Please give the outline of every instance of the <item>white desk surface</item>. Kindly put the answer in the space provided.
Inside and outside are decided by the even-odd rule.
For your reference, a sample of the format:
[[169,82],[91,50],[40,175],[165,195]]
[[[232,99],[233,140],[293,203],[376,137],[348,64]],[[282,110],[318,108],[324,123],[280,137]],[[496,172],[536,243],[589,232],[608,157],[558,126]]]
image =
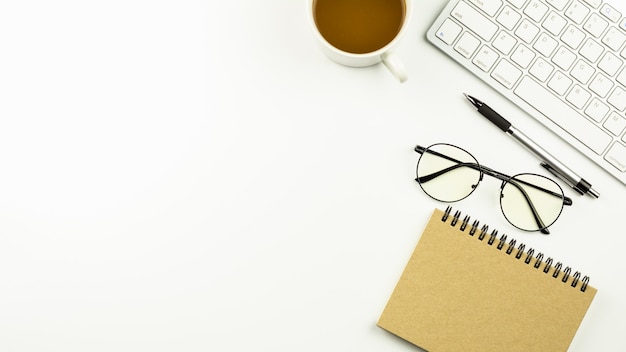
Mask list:
[[532,172],[545,174],[534,157],[475,112],[461,94],[465,91],[484,100],[590,180],[602,196],[597,200],[576,195],[571,189],[564,189],[575,200],[553,227],[551,236],[517,231],[499,214],[498,182],[487,177],[473,196],[453,206],[591,276],[591,283],[599,291],[569,351],[626,351],[626,254],[623,218],[626,188],[426,42],[423,35],[446,1],[418,1],[409,33],[397,50],[407,65],[410,80],[401,85],[381,65],[360,69],[343,67],[328,60],[316,46],[306,18],[304,1],[159,1],[135,0],[96,2],[62,1],[9,2],[0,13],[0,351],[417,351],[415,347],[374,326],[433,208],[446,206],[425,196],[413,179],[417,157],[413,145],[450,142],[468,149],[484,164],[507,173]]

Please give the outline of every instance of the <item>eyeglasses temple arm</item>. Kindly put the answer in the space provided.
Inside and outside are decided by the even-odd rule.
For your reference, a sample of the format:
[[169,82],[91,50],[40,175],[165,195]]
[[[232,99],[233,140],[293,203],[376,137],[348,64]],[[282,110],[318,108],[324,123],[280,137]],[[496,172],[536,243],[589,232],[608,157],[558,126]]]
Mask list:
[[468,167],[480,171],[481,167],[475,163],[464,163],[458,162],[458,163],[433,173],[416,178],[416,181],[420,183],[424,183],[432,180],[442,175],[461,167]]
[[474,163],[466,163],[441,153],[425,148],[418,145],[413,149],[417,152],[421,154],[425,153],[427,151],[429,153],[444,159],[454,162],[455,164],[451,166],[431,174],[422,176],[415,179],[418,182],[422,183],[427,182],[433,179],[446,173],[454,170],[460,167],[469,167],[479,171],[480,173],[481,168],[478,164]]
[[420,154],[423,154],[426,150],[427,149],[419,145],[416,145],[414,149],[414,151]]

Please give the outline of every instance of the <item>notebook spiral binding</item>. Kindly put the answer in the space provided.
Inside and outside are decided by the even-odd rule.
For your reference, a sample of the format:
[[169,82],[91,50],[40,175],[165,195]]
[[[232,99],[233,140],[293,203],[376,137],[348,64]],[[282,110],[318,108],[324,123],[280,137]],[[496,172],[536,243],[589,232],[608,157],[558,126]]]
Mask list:
[[[581,283],[580,290],[585,293],[590,280],[589,276],[584,276],[581,280],[581,273],[577,271],[572,274],[572,269],[568,266],[564,268],[561,262],[554,264],[554,260],[549,257],[544,260],[544,254],[538,253],[535,257],[536,261],[533,265],[534,269],[539,269],[541,264],[545,263],[545,267],[541,270],[547,275],[554,266],[554,271],[551,276],[556,279],[562,274],[561,281],[565,283],[572,277],[571,287],[575,288]],[[479,228],[479,221],[475,220],[470,224],[470,216],[466,215],[461,219],[461,212],[457,210],[452,215],[452,207],[448,206],[445,211],[441,221],[446,222],[451,215],[450,225],[454,227],[460,222],[459,230],[464,231],[470,226],[468,234],[473,237],[479,231],[477,239],[482,241],[488,236],[487,245],[493,245],[497,238],[498,230],[494,230],[488,235],[489,226],[483,225]],[[523,259],[525,264],[530,264],[536,251],[530,247],[527,251],[524,243],[517,244],[516,240],[512,239],[506,244],[507,238],[507,234],[502,234],[496,247],[500,251],[506,246],[505,254],[511,255],[517,246],[517,252],[514,257],[517,259]]]

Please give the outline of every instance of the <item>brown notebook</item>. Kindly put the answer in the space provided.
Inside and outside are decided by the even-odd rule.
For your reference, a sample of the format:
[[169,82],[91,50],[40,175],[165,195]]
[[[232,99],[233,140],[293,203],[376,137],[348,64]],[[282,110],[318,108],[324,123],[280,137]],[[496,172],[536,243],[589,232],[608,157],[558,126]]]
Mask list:
[[566,351],[597,291],[588,284],[589,279],[536,251],[492,231],[466,216],[462,218],[459,211],[452,215],[449,207],[446,212],[436,209],[427,225],[378,322],[378,326],[428,351],[434,352],[445,351],[526,351]]

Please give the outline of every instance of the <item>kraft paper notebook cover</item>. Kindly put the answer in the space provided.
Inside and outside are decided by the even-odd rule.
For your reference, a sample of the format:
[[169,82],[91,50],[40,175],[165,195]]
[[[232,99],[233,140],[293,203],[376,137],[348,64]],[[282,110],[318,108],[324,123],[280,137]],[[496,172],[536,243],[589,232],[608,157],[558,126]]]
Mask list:
[[428,223],[378,322],[378,326],[428,351],[507,351],[567,351],[578,328],[597,291],[588,284],[589,279],[540,253],[502,235],[498,237],[496,231],[488,232],[488,226],[479,227],[479,223],[457,212],[451,215],[449,207],[446,212],[436,209]]

